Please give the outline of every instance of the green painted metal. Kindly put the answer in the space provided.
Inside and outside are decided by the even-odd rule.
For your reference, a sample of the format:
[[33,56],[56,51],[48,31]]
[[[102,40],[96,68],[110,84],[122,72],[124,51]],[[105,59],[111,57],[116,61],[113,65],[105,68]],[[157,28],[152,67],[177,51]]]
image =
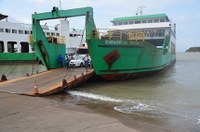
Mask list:
[[151,15],[140,15],[136,16],[124,17],[115,18],[111,21],[113,22],[122,21],[132,20],[143,19],[158,18],[167,17],[167,15],[165,14],[155,14]]
[[41,20],[47,20],[54,19],[65,18],[81,16],[86,16],[86,39],[90,39],[90,38],[92,35],[92,31],[96,31],[96,28],[93,19],[93,9],[90,7],[79,8],[66,10],[58,10],[57,6],[52,8],[54,9],[50,12],[36,14],[38,13],[36,13],[32,15],[33,27],[32,25],[33,37],[33,45],[35,48],[35,52],[39,58],[46,67],[47,69],[58,68],[57,57],[61,54],[64,58],[66,53],[66,48],[64,44],[58,44],[50,43],[48,42],[42,29],[40,23]]
[[[147,72],[159,70],[163,69],[167,65],[174,61],[175,61],[175,54],[172,54],[168,52],[164,53],[163,54],[162,50],[156,48],[155,45],[145,41],[131,41],[111,40],[105,40],[91,39],[89,42],[89,47],[90,55],[92,59],[94,67],[95,73],[98,75],[108,75],[119,74],[117,75],[124,74],[129,74],[143,72]],[[114,50],[116,50],[120,53],[120,57],[117,61],[113,63],[110,69],[109,70],[109,66],[103,58],[108,54]]]
[[162,47],[163,53],[164,54],[168,53],[168,51],[170,48],[170,36],[165,36],[163,44],[163,49]]
[[[170,37],[166,36],[163,45],[163,49],[159,49],[154,45],[146,41],[122,40],[102,39],[98,38],[98,34],[93,18],[93,9],[90,7],[84,7],[86,8],[81,8],[66,10],[58,10],[58,8],[55,8],[50,12],[38,14],[32,14],[33,22],[33,40],[35,48],[37,55],[45,65],[49,69],[57,67],[56,62],[57,56],[61,53],[63,56],[65,51],[59,48],[63,48],[59,45],[48,43],[45,37],[39,22],[41,20],[60,18],[68,17],[85,16],[86,36],[86,41],[88,45],[89,49],[89,53],[91,57],[94,68],[96,74],[101,76],[108,75],[127,75],[137,73],[148,72],[160,70],[164,68],[168,65],[175,61],[176,57],[175,54],[171,54],[169,51],[169,45]],[[114,54],[110,56],[109,61],[105,59],[110,53]],[[164,13],[163,16],[167,16]],[[111,61],[112,65],[109,64]],[[161,14],[157,16],[162,16]],[[147,16],[145,17],[151,17]],[[156,16],[151,16],[152,17]]]
[[36,55],[35,57],[34,53],[0,53],[0,60],[3,61],[29,61],[36,60]]

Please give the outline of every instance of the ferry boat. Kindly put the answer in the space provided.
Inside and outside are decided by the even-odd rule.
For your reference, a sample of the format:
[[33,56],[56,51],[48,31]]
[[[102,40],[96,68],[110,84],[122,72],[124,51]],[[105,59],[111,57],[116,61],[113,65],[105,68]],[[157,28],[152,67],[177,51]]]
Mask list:
[[[31,24],[27,24],[14,22],[9,22],[8,20],[8,16],[6,15],[0,14],[0,61],[1,63],[17,61],[23,62],[32,61],[37,59],[36,55],[34,53],[34,48],[30,45],[32,30],[32,26]],[[55,25],[54,27],[48,26],[46,24],[42,26],[44,32],[47,38],[56,38],[57,43],[66,43],[66,53],[76,53],[77,48],[78,48],[83,45],[87,45],[85,44],[85,40],[83,37],[84,31],[79,29],[73,28],[69,28],[69,21],[67,20],[60,20],[60,24]]]
[[[112,20],[113,26],[109,29],[103,32],[99,29],[97,29],[93,18],[93,7],[88,7],[65,10],[60,10],[54,6],[51,12],[32,14],[33,26],[33,36],[34,42],[33,44],[36,48],[37,54],[48,69],[57,68],[56,61],[55,57],[62,53],[62,56],[65,52],[62,45],[57,45],[53,42],[49,47],[49,43],[43,35],[41,28],[40,21],[46,19],[54,19],[70,17],[85,16],[86,38],[87,45],[89,50],[89,54],[91,58],[94,69],[95,74],[107,80],[123,80],[132,77],[137,77],[143,75],[151,74],[163,70],[171,65],[175,62],[176,58],[176,53],[175,49],[176,43],[176,25],[171,22],[169,18],[166,14],[157,14],[147,15],[139,14],[135,16],[115,18]],[[60,50],[60,53],[56,52]]]
[[135,16],[114,18],[111,22],[114,25],[104,32],[99,29],[97,31],[93,32],[93,36],[98,36],[97,38],[89,39],[87,40],[90,54],[94,68],[96,74],[101,77],[107,80],[123,80],[132,77],[136,77],[153,73],[158,72],[166,68],[175,62],[176,58],[175,52],[176,42],[176,24],[173,24],[165,13],[161,14],[156,14],[144,15],[139,13]]

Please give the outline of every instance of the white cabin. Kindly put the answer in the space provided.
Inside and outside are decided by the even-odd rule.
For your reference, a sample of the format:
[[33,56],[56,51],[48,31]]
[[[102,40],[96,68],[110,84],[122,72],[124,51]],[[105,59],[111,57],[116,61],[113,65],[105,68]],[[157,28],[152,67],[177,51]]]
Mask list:
[[[30,24],[19,23],[13,22],[8,22],[6,18],[7,18],[7,16],[0,14],[2,16],[0,20],[0,53],[33,53],[34,49],[31,48],[30,41],[30,36],[32,33],[32,25]],[[42,27],[46,37],[50,37],[54,36],[56,37],[60,36],[64,36],[64,43],[66,43],[66,51],[67,53],[71,53],[76,52],[76,49],[83,43],[85,43],[85,40],[83,34],[83,30],[73,28],[69,28],[69,21],[65,20],[60,20],[60,24],[55,25],[57,26],[52,27],[44,25]]]
[[[139,15],[128,17],[123,17],[115,18],[111,21],[113,25],[114,26],[109,27],[110,30],[114,32],[118,32],[125,31],[128,35],[128,33],[132,33],[133,38],[131,39],[136,39],[133,37],[137,36],[139,40],[140,39],[145,39],[143,40],[148,41],[156,45],[156,47],[161,48],[162,48],[162,45],[166,36],[169,36],[170,40],[170,52],[171,52],[175,53],[176,35],[176,24],[174,24],[171,22],[166,14],[155,14],[151,15]],[[134,34],[138,33],[137,34],[137,35]]]

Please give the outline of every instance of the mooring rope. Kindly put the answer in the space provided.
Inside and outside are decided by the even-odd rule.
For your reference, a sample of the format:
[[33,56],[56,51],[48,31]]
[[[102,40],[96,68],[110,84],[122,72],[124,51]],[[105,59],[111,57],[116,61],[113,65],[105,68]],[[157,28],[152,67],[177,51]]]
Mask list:
[[8,76],[12,74],[15,69],[16,69],[17,65],[16,64],[8,74],[6,77],[8,78]]

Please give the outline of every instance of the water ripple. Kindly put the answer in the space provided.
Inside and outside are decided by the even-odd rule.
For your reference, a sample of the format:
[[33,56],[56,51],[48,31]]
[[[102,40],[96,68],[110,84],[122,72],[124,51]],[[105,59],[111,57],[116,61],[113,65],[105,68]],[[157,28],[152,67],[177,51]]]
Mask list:
[[88,93],[76,91],[68,91],[69,94],[73,96],[79,96],[91,99],[99,100],[107,102],[110,102],[119,103],[124,101],[120,99],[117,99],[105,96],[93,94],[92,93]]
[[116,105],[113,109],[121,113],[128,114],[133,114],[138,115],[143,117],[158,118],[164,118],[170,116],[182,118],[194,123],[195,124],[200,125],[200,119],[194,116],[194,115],[192,116],[187,113],[174,112],[174,111],[167,110],[161,105],[158,107],[151,105],[146,104],[138,100],[122,99],[118,99],[106,96],[90,93],[79,91],[67,91],[71,96],[75,96],[85,98],[90,100],[94,100],[106,102],[117,103],[114,105]]

